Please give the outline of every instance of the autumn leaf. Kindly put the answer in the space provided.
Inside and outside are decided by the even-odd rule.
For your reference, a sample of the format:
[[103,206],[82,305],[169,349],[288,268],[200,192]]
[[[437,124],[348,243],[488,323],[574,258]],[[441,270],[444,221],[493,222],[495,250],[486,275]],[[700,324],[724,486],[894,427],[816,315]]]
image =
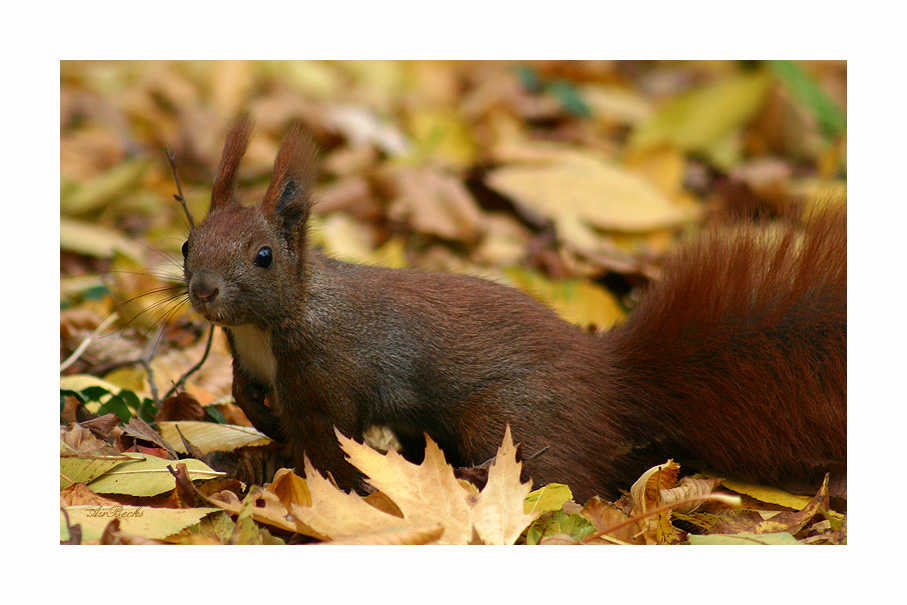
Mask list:
[[472,485],[456,479],[451,466],[447,464],[441,451],[431,439],[427,437],[425,458],[421,465],[411,464],[395,451],[383,454],[338,433],[338,438],[351,463],[366,475],[368,482],[393,502],[403,516],[399,517],[380,511],[358,495],[343,493],[307,463],[306,470],[307,483],[312,499],[311,507],[292,505],[294,515],[321,536],[333,539],[344,539],[398,529],[433,532],[438,526],[443,531],[437,542],[444,544],[469,544],[476,538],[487,544],[513,544],[536,515],[524,513],[524,502],[531,485],[519,480],[521,465],[515,458],[516,451],[508,428],[502,445],[489,471],[489,479],[481,493]]
[[98,540],[112,519],[119,519],[122,529],[130,533],[153,539],[164,539],[198,522],[207,515],[220,510],[216,508],[195,508],[183,509],[140,507],[108,507],[88,505],[64,507],[66,515],[61,512],[61,540],[67,540],[69,535],[66,522],[67,515],[70,525],[79,524],[82,528],[83,541]]
[[216,424],[211,422],[189,421],[166,421],[157,423],[157,427],[165,439],[172,444],[175,449],[182,453],[187,453],[177,430],[194,446],[204,453],[215,451],[230,451],[243,447],[264,445],[272,442],[269,438],[255,429],[250,427]]
[[635,130],[629,142],[629,148],[633,150],[666,142],[686,151],[708,151],[734,129],[743,125],[753,118],[764,99],[770,84],[770,79],[763,71],[752,74],[735,75],[681,94],[664,104],[650,119]]
[[488,185],[554,222],[560,236],[581,248],[596,250],[600,237],[591,229],[626,231],[642,231],[677,225],[692,218],[690,212],[670,201],[653,184],[627,169],[596,157],[571,151],[553,149],[538,153],[540,159],[531,163],[507,165],[488,174]]

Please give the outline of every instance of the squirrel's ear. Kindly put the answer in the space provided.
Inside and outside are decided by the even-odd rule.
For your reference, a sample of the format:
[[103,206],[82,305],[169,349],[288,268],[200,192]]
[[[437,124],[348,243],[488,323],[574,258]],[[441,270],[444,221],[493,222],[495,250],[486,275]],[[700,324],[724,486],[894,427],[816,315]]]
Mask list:
[[311,206],[310,192],[314,180],[316,157],[314,142],[299,125],[294,125],[283,141],[275,161],[273,175],[261,206],[262,211],[269,222],[276,224],[280,223],[285,231],[292,232],[299,226],[306,224]]
[[240,162],[248,146],[253,125],[247,114],[237,120],[230,129],[226,139],[220,164],[215,177],[212,192],[210,211],[233,201],[235,192],[236,176]]

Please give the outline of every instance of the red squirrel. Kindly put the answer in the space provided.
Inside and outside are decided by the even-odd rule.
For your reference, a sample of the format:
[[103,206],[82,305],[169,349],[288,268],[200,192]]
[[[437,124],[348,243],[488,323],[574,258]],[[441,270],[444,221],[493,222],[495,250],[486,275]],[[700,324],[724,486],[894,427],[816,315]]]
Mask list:
[[507,425],[528,456],[523,472],[537,484],[568,483],[577,498],[614,495],[639,475],[652,454],[700,458],[719,471],[743,473],[761,481],[808,493],[829,471],[837,481],[846,481],[846,210],[829,210],[806,227],[735,228],[731,234],[712,232],[666,261],[663,279],[654,284],[625,323],[601,335],[585,332],[518,290],[474,277],[352,264],[328,257],[309,244],[308,229],[314,168],[314,147],[298,126],[283,140],[263,202],[253,207],[238,203],[235,191],[236,173],[251,136],[251,123],[243,118],[230,129],[214,182],[209,213],[183,244],[185,280],[191,304],[206,320],[224,328],[233,357],[233,397],[254,425],[272,438],[289,443],[299,472],[305,456],[347,490],[361,485],[362,476],[344,459],[334,429],[358,439],[372,425],[386,425],[397,435],[406,458],[418,462],[424,454],[424,433],[434,439],[454,466],[477,465],[495,456]]

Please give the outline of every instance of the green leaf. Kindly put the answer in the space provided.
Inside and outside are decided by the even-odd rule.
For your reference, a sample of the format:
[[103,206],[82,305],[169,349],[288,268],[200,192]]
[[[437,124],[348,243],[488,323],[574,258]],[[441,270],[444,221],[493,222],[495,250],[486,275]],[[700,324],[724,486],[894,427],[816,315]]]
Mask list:
[[587,518],[575,513],[569,515],[561,511],[556,511],[549,517],[537,521],[530,526],[527,532],[526,544],[531,545],[538,544],[542,538],[560,535],[565,535],[577,542],[597,531],[595,527]]
[[792,61],[782,60],[768,61],[772,71],[797,100],[816,117],[825,135],[830,138],[835,138],[842,135],[846,132],[846,119],[840,108],[826,95],[817,82],[796,63]]
[[228,424],[227,420],[223,413],[213,405],[205,406],[205,410],[208,416],[214,420],[218,424]]
[[585,102],[577,88],[572,84],[568,82],[559,80],[553,82],[547,87],[547,91],[557,98],[564,110],[576,117],[586,119],[591,118],[591,111],[587,103]]
[[100,406],[98,410],[98,415],[103,415],[109,413],[113,413],[123,421],[127,421],[132,418],[133,414],[129,407],[121,396],[117,395],[112,397],[105,403]]

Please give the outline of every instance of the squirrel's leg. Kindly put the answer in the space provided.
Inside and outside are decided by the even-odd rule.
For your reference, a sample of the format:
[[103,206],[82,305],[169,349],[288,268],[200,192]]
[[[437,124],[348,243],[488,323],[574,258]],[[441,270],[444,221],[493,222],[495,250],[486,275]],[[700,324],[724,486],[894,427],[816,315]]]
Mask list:
[[268,393],[268,388],[254,381],[234,363],[233,382],[232,392],[235,402],[243,411],[254,427],[276,441],[281,442],[286,441],[279,419],[265,403],[265,398]]

